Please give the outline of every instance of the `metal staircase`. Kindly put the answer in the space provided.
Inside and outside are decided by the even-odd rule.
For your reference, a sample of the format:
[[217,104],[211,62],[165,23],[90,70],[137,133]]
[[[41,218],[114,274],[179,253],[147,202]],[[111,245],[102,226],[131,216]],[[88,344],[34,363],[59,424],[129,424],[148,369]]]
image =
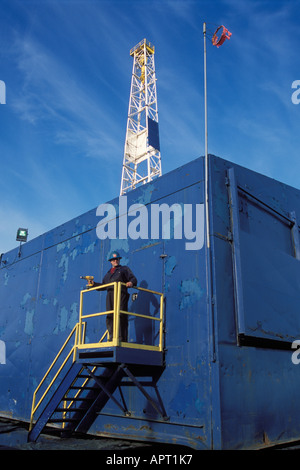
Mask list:
[[56,423],[61,423],[64,433],[77,431],[82,433],[87,432],[93,422],[99,413],[110,398],[116,401],[126,414],[126,408],[119,404],[112,395],[122,379],[123,371],[120,366],[111,369],[108,366],[101,375],[97,375],[98,366],[83,365],[75,362],[71,367],[53,395],[51,399],[45,407],[28,436],[28,441],[36,441],[42,431],[47,424]]
[[[121,388],[122,383],[129,381],[139,389],[164,420],[168,418],[158,391],[156,383],[163,369],[162,325],[163,319],[163,294],[137,287],[136,289],[160,296],[160,314],[159,318],[142,315],[143,318],[159,321],[159,346],[147,346],[134,343],[124,343],[119,340],[118,330],[120,310],[119,303],[115,302],[116,306],[114,312],[114,340],[103,342],[104,334],[98,343],[85,344],[85,335],[86,325],[81,318],[93,317],[98,314],[82,315],[82,295],[87,292],[104,288],[100,286],[93,289],[81,291],[80,318],[35,391],[33,397],[30,427],[28,437],[29,442],[36,441],[46,425],[59,426],[64,436],[74,433],[86,433],[89,429],[109,400],[113,401],[122,412],[124,416],[130,416]],[[146,381],[155,389],[157,400],[153,399],[145,389],[142,382],[136,379],[140,375],[153,377],[151,381]],[[121,289],[121,283],[114,283],[117,300]],[[37,403],[37,395],[45,387],[46,381],[50,382],[48,386]],[[120,396],[118,400],[114,395],[115,390],[119,388]],[[120,312],[127,315],[142,316],[131,312]],[[75,341],[73,346],[70,350],[70,342],[75,334]],[[34,420],[37,409],[41,410],[39,416]],[[108,312],[102,312],[97,315],[102,315]]]

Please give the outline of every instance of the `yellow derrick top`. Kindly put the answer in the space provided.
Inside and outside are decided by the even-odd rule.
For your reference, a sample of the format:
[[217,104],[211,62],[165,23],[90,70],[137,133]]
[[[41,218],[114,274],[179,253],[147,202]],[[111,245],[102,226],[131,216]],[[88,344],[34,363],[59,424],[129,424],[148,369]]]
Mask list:
[[145,39],[144,39],[141,41],[134,47],[130,50],[130,55],[133,56],[135,52],[139,51],[138,50],[143,48],[143,47],[145,43],[146,47],[147,51],[151,54],[154,54],[154,49],[155,51],[154,45],[150,43],[150,42]]

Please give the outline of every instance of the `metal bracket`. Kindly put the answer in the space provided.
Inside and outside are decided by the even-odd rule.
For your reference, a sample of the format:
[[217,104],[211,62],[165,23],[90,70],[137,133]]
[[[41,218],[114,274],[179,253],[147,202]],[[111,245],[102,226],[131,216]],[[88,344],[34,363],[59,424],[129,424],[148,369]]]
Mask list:
[[293,242],[295,257],[296,259],[300,260],[300,249],[299,230],[296,215],[295,211],[291,211],[289,215],[293,223],[291,230],[292,230],[292,234]]
[[105,393],[109,396],[112,400],[123,412],[126,416],[130,416],[130,413],[127,408],[125,402],[123,407],[118,401],[104,385],[102,380],[98,377],[85,365],[84,366],[88,373]]
[[138,388],[147,399],[152,406],[162,417],[165,421],[169,419],[167,415],[161,399],[157,389],[156,384],[152,383],[155,389],[158,399],[159,403],[158,403],[149,395],[141,384],[131,372],[125,364],[121,364],[121,368],[123,369],[125,373],[132,381]]

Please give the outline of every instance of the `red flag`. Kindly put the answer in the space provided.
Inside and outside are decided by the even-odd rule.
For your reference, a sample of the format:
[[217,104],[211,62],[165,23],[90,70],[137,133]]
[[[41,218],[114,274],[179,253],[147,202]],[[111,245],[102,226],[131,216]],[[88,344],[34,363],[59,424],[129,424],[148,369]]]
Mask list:
[[[230,39],[230,36],[233,34],[227,30],[222,24],[221,26],[219,26],[213,35],[212,40],[212,44],[217,47],[221,46],[225,41],[226,39]],[[220,37],[218,38],[217,34],[222,27],[223,29]]]

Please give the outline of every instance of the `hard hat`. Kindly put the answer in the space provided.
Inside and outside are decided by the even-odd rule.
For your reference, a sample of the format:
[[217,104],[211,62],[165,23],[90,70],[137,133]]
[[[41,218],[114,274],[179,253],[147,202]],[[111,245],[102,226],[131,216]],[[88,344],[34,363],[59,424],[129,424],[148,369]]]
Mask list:
[[110,261],[114,259],[120,259],[122,258],[119,253],[115,251],[115,253],[114,251],[108,259],[108,261]]

